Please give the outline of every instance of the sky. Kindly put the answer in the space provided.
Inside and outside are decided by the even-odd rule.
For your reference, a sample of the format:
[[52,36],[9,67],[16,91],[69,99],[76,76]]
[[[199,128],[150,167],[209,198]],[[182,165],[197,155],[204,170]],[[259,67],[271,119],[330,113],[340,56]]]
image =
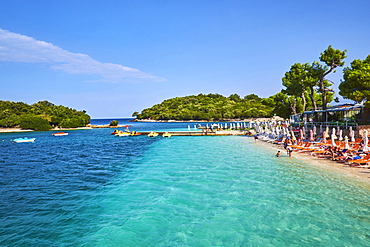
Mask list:
[[[370,0],[310,0],[261,0],[257,1],[241,0],[222,1],[218,0],[92,0],[86,1],[0,0],[0,99],[31,104],[44,100],[78,110],[85,110],[93,118],[125,118],[170,98],[212,93],[228,96],[235,93],[243,97],[252,93],[264,98],[280,92],[283,88],[281,79],[294,63],[311,63],[319,60],[320,54],[331,45],[334,49],[347,50],[346,67],[355,59],[365,59],[370,53]],[[338,96],[338,86],[342,77],[342,68],[327,77],[334,82],[333,88]]]

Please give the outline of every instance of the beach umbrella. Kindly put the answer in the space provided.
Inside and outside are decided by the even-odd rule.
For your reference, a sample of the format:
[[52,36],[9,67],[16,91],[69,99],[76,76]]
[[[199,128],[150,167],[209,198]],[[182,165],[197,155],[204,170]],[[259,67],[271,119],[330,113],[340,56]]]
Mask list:
[[351,126],[350,128],[349,131],[350,129],[349,135],[351,139],[351,142],[355,142],[354,132]]
[[335,133],[336,132],[332,133],[331,138],[331,144],[334,148],[336,145],[335,140],[336,138]]
[[313,129],[313,134],[315,138],[316,135],[316,126],[314,124]]
[[304,138],[303,129],[301,129],[299,130],[300,134],[299,140],[300,138],[300,140],[304,140]]
[[343,140],[343,136],[341,135],[343,135],[342,130],[339,130],[339,136],[338,140],[341,141]]
[[198,129],[197,128],[195,124],[194,126],[194,130]]
[[291,131],[291,138],[294,142],[296,139],[296,138],[293,131]]
[[337,139],[336,132],[335,128],[332,128],[332,136],[335,138],[333,139]]
[[322,133],[323,131],[322,125],[320,125],[319,132]]
[[365,128],[363,135],[363,143],[364,147],[363,148],[363,152],[367,152],[370,151],[370,148],[368,146],[368,132]]
[[288,127],[285,127],[284,129],[283,127],[285,134],[289,136],[290,135]]
[[345,149],[349,149],[349,145],[348,140],[349,139],[348,136],[345,136],[344,140],[345,140],[344,150]]
[[188,131],[190,131],[190,125],[188,125]]
[[315,140],[314,138],[313,131],[312,130],[308,131],[310,132],[310,136],[309,141],[311,141],[311,142]]
[[323,143],[326,143],[327,133],[326,131],[323,131]]
[[330,127],[326,126],[326,131],[329,135],[329,128]]
[[340,127],[338,126],[337,126],[337,131],[338,135],[340,131]]

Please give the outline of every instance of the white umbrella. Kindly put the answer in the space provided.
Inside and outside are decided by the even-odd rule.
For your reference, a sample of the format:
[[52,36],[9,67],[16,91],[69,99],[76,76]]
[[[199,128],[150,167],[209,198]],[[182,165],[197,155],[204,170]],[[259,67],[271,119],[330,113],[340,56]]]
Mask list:
[[323,131],[323,143],[326,143],[327,133],[326,131]]
[[370,148],[368,146],[368,132],[365,128],[363,136],[363,140],[364,144],[363,151],[366,152],[370,151]]
[[313,131],[312,130],[308,131],[310,132],[310,136],[309,140],[312,141],[314,141],[315,140],[313,135]]
[[303,129],[300,129],[300,138],[298,139],[303,140],[304,140],[304,138]]
[[314,124],[313,129],[313,135],[316,136],[316,126]]
[[188,131],[190,131],[190,125],[188,125]]
[[345,140],[344,150],[345,149],[349,149],[349,145],[348,140],[349,139],[348,136],[345,136],[344,140]]
[[338,140],[341,141],[343,140],[343,136],[341,135],[343,135],[342,130],[339,130],[339,136]]
[[332,136],[336,139],[337,139],[336,132],[335,128],[332,128]]
[[335,133],[336,132],[332,133],[331,138],[331,144],[334,148],[336,145],[335,140],[336,138]]
[[296,138],[293,131],[291,131],[291,140],[295,141],[296,139]]
[[354,132],[351,126],[350,128],[349,131],[350,129],[349,135],[351,139],[351,142],[355,142]]

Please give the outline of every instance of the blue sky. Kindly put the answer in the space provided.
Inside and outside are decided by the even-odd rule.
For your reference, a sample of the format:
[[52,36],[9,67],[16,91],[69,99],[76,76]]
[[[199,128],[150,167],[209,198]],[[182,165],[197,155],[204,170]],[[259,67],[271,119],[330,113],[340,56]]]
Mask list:
[[[82,1],[0,0],[0,100],[20,101],[32,104],[42,100],[47,100],[57,105],[63,105],[79,110],[85,110],[93,118],[107,118],[130,117],[134,111],[140,111],[169,98],[191,95],[217,93],[226,96],[235,93],[244,96],[253,93],[263,97],[274,95],[282,89],[281,79],[292,64],[318,61],[320,55],[330,44],[336,49],[347,50],[346,67],[355,59],[365,59],[370,53],[370,17],[370,0],[335,1],[303,0],[280,1],[276,0],[244,1],[191,0],[187,1],[168,0],[136,1],[130,0]],[[327,77],[335,82],[334,88],[337,94],[342,73],[339,69],[336,74]]]

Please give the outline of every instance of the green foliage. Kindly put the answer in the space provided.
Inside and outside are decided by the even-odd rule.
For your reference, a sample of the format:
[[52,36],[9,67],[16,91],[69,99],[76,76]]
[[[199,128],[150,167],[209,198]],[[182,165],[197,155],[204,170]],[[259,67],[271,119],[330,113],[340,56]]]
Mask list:
[[363,101],[365,104],[365,108],[362,112],[361,121],[363,123],[368,123],[370,114],[370,100],[369,102],[370,96],[370,54],[363,60],[357,59],[351,62],[351,67],[346,67],[343,71],[344,75],[343,76],[344,80],[340,83],[339,88],[340,91],[339,94],[346,98],[359,102]]
[[196,96],[194,95],[183,97],[178,97],[166,100],[149,108],[145,109],[140,113],[136,114],[138,119],[167,120],[215,120],[258,117],[265,117],[272,116],[272,108],[261,103],[262,99],[255,95],[254,94],[248,95],[243,98],[236,94],[233,94],[227,97],[217,94],[207,94],[209,95],[200,94]]
[[110,122],[109,126],[118,126],[119,122],[116,120],[114,120]]
[[324,52],[320,54],[320,61],[324,62],[325,64],[331,68],[335,68],[339,66],[340,67],[344,66],[345,61],[344,63],[343,59],[347,57],[346,54],[347,50],[341,51],[337,49],[335,49],[330,45]]
[[[370,56],[369,54],[365,60],[356,59],[351,63],[351,67],[346,67],[343,71],[343,76],[344,80],[340,83],[339,87],[340,91],[339,94],[346,98],[353,100],[357,102],[360,102],[366,99],[370,99]],[[367,102],[368,107],[370,107],[370,102]]]
[[[0,101],[0,126],[7,127],[21,126],[21,128],[40,130],[45,130],[49,129],[53,126],[68,127],[85,127],[90,121],[90,116],[84,111],[79,111],[63,106],[57,106],[47,101],[40,101],[32,105],[30,105],[20,102]],[[45,125],[46,122],[48,126]]]
[[323,109],[326,109],[327,103],[332,101],[334,98],[333,90],[329,88],[333,84],[324,77],[333,72],[336,67],[340,67],[344,65],[343,59],[346,58],[346,50],[343,51],[337,50],[329,46],[324,52],[320,54],[320,61],[325,64],[323,65],[318,62],[314,62],[311,64],[307,63],[303,64],[299,63],[295,63],[285,75],[282,79],[282,83],[286,88],[281,92],[293,97],[290,100],[293,114],[301,112],[297,108],[298,98],[302,101],[303,111],[309,108],[317,109],[317,105],[321,104]]
[[52,128],[47,120],[37,115],[31,114],[23,114],[20,118],[20,124],[19,124],[22,129],[31,129],[39,131],[48,130],[49,130]]

